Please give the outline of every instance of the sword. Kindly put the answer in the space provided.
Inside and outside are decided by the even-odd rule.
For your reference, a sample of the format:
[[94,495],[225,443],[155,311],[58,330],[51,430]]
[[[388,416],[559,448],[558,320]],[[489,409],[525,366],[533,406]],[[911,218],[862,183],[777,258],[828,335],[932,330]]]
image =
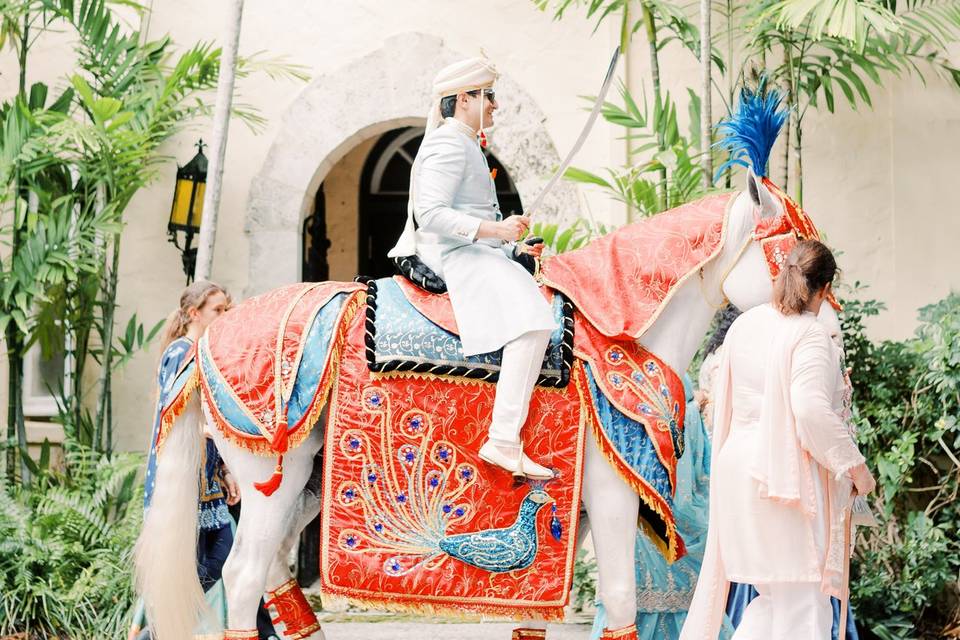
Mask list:
[[545,197],[565,173],[571,162],[586,140],[602,109],[606,95],[613,81],[620,53],[619,45],[615,50],[611,59],[602,85],[598,94],[594,105],[581,132],[573,146],[550,179],[538,195],[525,215],[531,218],[537,213]]

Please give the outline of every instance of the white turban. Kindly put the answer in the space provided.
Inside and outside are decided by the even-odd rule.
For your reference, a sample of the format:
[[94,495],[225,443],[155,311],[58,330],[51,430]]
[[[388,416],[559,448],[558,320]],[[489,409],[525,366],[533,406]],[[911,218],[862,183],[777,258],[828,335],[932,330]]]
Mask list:
[[475,57],[452,64],[440,70],[433,80],[431,100],[431,109],[428,117],[427,128],[428,132],[437,127],[442,120],[440,112],[440,100],[445,97],[471,91],[491,88],[499,75],[493,63],[483,57]]

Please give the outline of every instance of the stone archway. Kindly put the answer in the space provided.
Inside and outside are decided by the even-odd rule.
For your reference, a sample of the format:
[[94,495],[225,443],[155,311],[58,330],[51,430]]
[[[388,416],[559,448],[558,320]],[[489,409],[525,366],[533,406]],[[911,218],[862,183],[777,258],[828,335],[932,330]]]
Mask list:
[[[313,80],[289,106],[261,168],[251,184],[244,227],[249,239],[248,296],[300,279],[301,222],[311,209],[313,196],[329,170],[352,148],[369,138],[403,126],[422,126],[429,101],[431,79],[437,69],[463,57],[437,37],[412,32],[387,39],[380,49]],[[546,118],[529,95],[508,76],[502,75],[498,81],[498,94],[502,96],[497,129],[491,136],[491,148],[510,173],[522,200],[529,203],[536,196],[550,171],[561,161],[543,123]],[[542,218],[553,218],[576,211],[579,203],[574,186],[560,183],[545,202]]]

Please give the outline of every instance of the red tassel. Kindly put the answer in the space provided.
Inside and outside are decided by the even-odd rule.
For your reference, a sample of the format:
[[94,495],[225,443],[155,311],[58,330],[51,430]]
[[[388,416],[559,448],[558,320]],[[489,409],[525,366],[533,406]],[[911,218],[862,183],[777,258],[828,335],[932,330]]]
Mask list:
[[276,430],[273,435],[271,446],[272,446],[273,450],[282,455],[286,452],[288,445],[288,425],[286,415],[280,419],[277,425]]
[[283,455],[279,455],[277,461],[277,465],[270,479],[265,482],[253,484],[253,487],[268,497],[272,495],[279,487],[283,478]]
[[487,138],[484,131],[480,129],[479,136],[480,144],[482,148],[486,148],[488,143],[487,142]]

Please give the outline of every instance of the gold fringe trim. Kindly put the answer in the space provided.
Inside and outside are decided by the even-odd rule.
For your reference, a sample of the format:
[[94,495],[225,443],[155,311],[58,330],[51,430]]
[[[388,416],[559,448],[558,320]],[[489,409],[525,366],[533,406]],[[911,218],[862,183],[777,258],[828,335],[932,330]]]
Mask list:
[[532,604],[513,605],[473,602],[468,598],[455,602],[448,603],[430,602],[429,597],[401,595],[392,596],[385,593],[381,596],[355,597],[345,590],[323,586],[321,590],[321,597],[332,596],[344,598],[353,605],[365,608],[424,616],[442,616],[467,621],[473,614],[509,620],[525,620],[533,618],[541,618],[550,622],[562,622],[564,618],[564,607],[559,605],[536,605]]
[[614,630],[604,629],[601,636],[601,640],[612,640],[629,639],[631,638],[635,640],[638,636],[637,628],[635,624],[631,624],[631,625]]
[[175,399],[165,408],[161,414],[157,437],[156,448],[156,455],[159,456],[163,445],[176,420],[181,416],[188,402],[200,384],[199,375],[199,363],[197,360],[196,367]]
[[[479,379],[474,379],[446,374],[438,374],[426,372],[398,371],[391,371],[387,372],[371,372],[371,378],[375,380],[408,379],[413,379],[425,381],[441,381],[464,386],[483,384],[487,384],[496,385],[496,381],[492,381]],[[562,388],[543,386],[537,384],[534,390],[563,393],[566,389]]]
[[660,517],[666,526],[667,532],[666,540],[654,533],[652,527],[638,516],[638,525],[645,528],[667,561],[671,564],[686,552],[682,541],[677,533],[675,519],[671,510],[660,495],[641,477],[637,475],[609,442],[602,428],[591,398],[587,399],[590,404],[590,415],[591,429],[601,453],[627,484],[635,491],[646,506]]

